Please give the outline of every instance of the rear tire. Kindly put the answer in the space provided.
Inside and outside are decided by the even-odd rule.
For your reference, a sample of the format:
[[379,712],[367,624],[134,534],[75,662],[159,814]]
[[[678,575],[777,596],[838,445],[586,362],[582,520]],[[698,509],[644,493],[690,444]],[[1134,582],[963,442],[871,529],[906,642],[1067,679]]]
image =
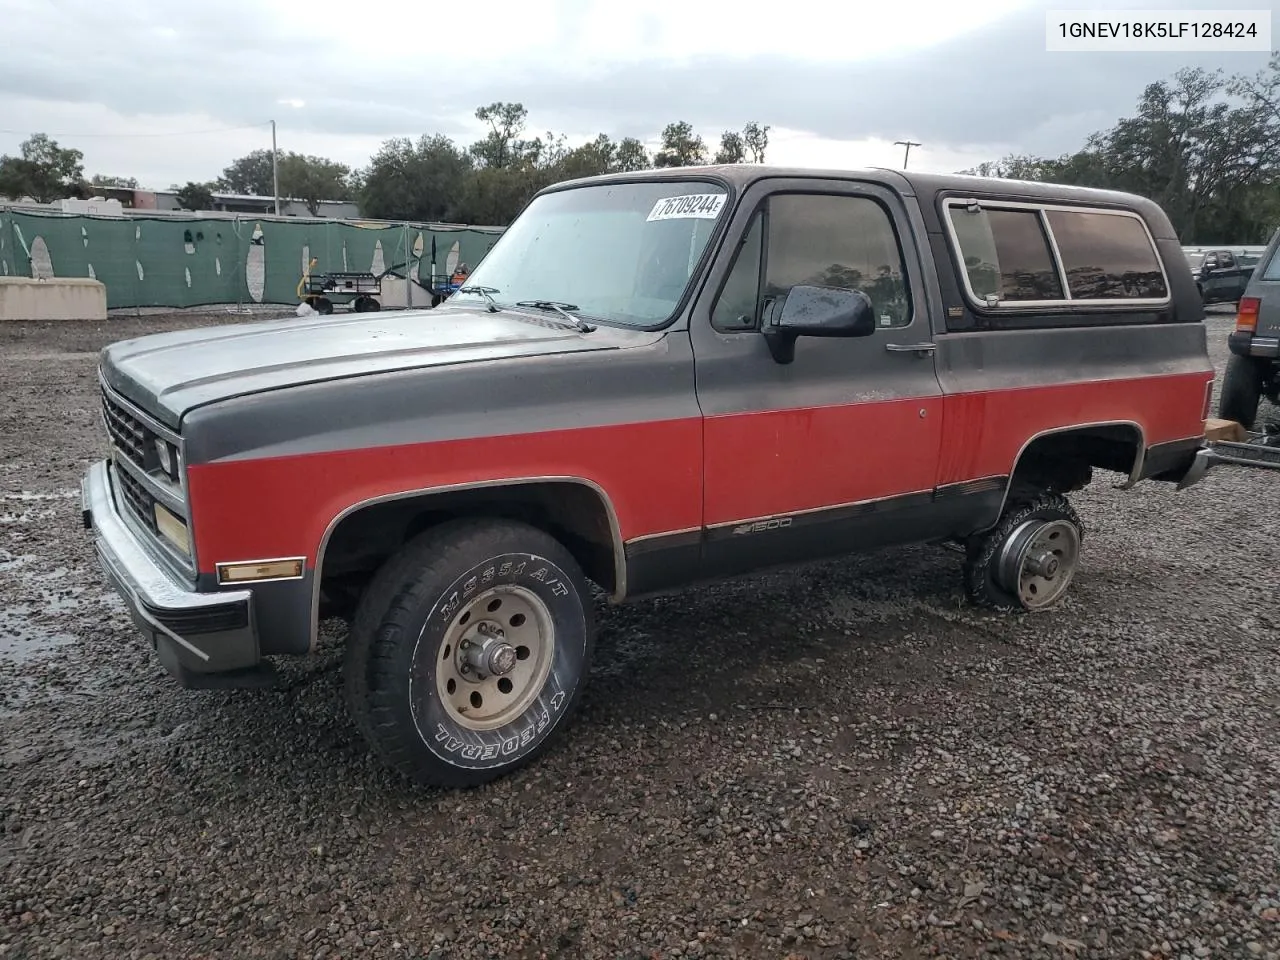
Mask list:
[[1251,429],[1256,421],[1262,390],[1263,376],[1258,364],[1250,358],[1232,354],[1228,358],[1224,374],[1219,402],[1219,418],[1237,422],[1247,429]]
[[594,608],[587,582],[573,556],[549,534],[523,523],[491,519],[461,519],[432,528],[408,543],[373,577],[356,611],[346,651],[345,682],[349,710],[359,731],[379,759],[419,785],[452,788],[478,786],[527,765],[549,747],[575,709],[590,667],[595,635]]
[[970,540],[967,545],[964,572],[966,595],[972,604],[999,610],[1041,611],[1056,604],[1072,581],[1078,566],[1084,531],[1082,521],[1065,496],[1055,492],[1040,492],[1025,500],[1012,503],[994,528]]

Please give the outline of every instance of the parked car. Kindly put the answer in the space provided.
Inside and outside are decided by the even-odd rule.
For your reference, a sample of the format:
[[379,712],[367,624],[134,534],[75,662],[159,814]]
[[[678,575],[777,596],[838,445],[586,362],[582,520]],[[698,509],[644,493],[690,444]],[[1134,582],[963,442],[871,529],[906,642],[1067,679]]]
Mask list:
[[1260,260],[1261,266],[1254,272],[1238,304],[1235,330],[1228,337],[1229,356],[1224,375],[1219,401],[1219,417],[1235,421],[1247,428],[1254,428],[1262,396],[1274,404],[1280,404],[1280,230],[1276,230]]
[[1204,304],[1225,303],[1237,303],[1243,294],[1259,258],[1255,254],[1235,252],[1227,249],[1218,249],[1197,255],[1198,263],[1193,267],[1196,277],[1197,286]]
[[83,511],[105,570],[169,673],[190,688],[271,683],[271,658],[311,654],[323,616],[349,618],[344,686],[355,724],[380,758],[418,783],[472,786],[524,765],[551,744],[578,702],[592,661],[597,624],[591,583],[620,603],[719,578],[899,544],[946,541],[961,548],[962,587],[971,602],[1004,610],[1043,611],[1060,600],[1080,568],[1083,526],[1069,497],[1102,469],[1139,481],[1183,482],[1202,445],[1213,380],[1197,287],[1167,216],[1150,200],[1117,192],[887,170],[844,172],[736,165],[636,172],[565,182],[540,191],[454,295],[433,310],[205,328],[125,340],[102,351],[99,378],[112,455],[87,471]]

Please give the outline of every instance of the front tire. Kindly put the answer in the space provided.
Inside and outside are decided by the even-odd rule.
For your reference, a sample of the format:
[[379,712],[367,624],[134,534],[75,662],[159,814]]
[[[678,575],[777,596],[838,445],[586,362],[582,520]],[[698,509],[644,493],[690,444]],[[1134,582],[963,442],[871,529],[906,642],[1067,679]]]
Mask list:
[[964,568],[966,595],[972,604],[1000,610],[1041,611],[1057,603],[1071,583],[1078,566],[1084,530],[1080,518],[1065,496],[1055,492],[1041,492],[1027,500],[1011,505],[993,529],[969,541]]
[[1231,353],[1225,368],[1219,403],[1219,418],[1239,422],[1245,429],[1251,429],[1256,421],[1262,390],[1262,375],[1258,364],[1250,358]]
[[588,583],[572,555],[549,534],[521,522],[466,518],[440,525],[412,540],[375,575],[357,609],[346,652],[346,686],[349,709],[359,731],[379,759],[420,785],[452,788],[477,786],[525,766],[546,750],[576,708],[590,665],[595,635],[594,610]]

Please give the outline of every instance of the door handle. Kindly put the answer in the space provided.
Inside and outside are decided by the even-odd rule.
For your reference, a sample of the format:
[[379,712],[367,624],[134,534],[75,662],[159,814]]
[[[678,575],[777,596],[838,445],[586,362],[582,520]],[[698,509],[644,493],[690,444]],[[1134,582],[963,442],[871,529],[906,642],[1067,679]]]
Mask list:
[[931,342],[922,342],[924,343],[907,344],[887,343],[885,346],[887,351],[894,352],[913,352],[922,356],[932,354],[936,349],[936,344]]

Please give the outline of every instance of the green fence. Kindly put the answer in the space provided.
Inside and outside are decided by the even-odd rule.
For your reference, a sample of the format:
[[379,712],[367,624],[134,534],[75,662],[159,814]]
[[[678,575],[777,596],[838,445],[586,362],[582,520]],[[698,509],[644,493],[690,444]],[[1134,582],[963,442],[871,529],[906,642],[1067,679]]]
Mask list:
[[96,278],[105,285],[109,309],[136,307],[188,307],[219,304],[292,304],[298,302],[297,287],[310,258],[317,261],[311,272],[364,271],[400,277],[408,275],[426,287],[434,276],[446,277],[460,261],[474,267],[502,233],[499,228],[465,228],[426,224],[280,220],[265,217],[211,218],[127,217],[123,218],[19,212],[0,210],[0,273],[7,276]]

